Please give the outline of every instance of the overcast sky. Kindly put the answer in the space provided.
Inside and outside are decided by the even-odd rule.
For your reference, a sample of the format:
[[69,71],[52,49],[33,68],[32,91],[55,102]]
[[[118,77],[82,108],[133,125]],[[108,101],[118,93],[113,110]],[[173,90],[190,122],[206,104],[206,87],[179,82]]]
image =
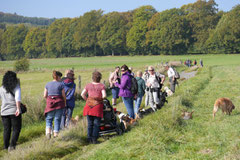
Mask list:
[[[196,2],[196,0],[0,0],[0,11],[8,13],[16,13],[20,15],[31,17],[35,17],[58,18],[68,17],[72,18],[74,17],[78,17],[89,11],[94,10],[103,9],[104,13],[108,13],[114,11],[123,12],[135,9],[141,6],[146,5],[151,5],[159,12],[168,9],[175,8],[179,8],[183,5]],[[232,9],[235,5],[240,4],[240,0],[214,0],[218,5],[219,10],[228,11]]]

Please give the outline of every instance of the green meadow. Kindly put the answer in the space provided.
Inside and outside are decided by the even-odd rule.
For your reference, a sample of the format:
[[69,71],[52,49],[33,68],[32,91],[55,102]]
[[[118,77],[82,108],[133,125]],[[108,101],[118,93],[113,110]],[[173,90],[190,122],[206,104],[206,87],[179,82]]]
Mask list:
[[[240,55],[190,55],[186,56],[142,56],[74,58],[42,59],[36,59],[30,60],[30,71],[23,73],[18,73],[21,83],[23,102],[27,104],[29,109],[27,114],[23,115],[23,128],[20,136],[19,143],[15,151],[8,153],[2,149],[3,141],[0,141],[0,159],[77,159],[168,159],[240,159],[240,129],[239,125],[240,113],[240,90],[239,86],[240,80]],[[44,136],[45,128],[43,113],[45,102],[42,97],[44,87],[48,81],[51,81],[51,73],[53,69],[59,70],[64,73],[64,69],[74,68],[76,77],[81,76],[81,89],[87,83],[91,82],[91,74],[95,69],[101,71],[103,75],[102,81],[107,81],[109,74],[115,66],[120,66],[124,64],[133,67],[133,71],[141,70],[144,71],[148,65],[158,66],[163,63],[170,61],[187,60],[185,59],[198,60],[202,59],[204,64],[204,68],[199,68],[196,76],[187,80],[181,80],[175,94],[168,98],[168,102],[162,109],[139,120],[138,123],[121,136],[101,137],[100,139],[101,143],[96,145],[88,145],[86,142],[86,119],[82,118],[77,126],[63,131],[58,138],[47,141]],[[223,115],[219,109],[214,120],[212,116],[213,105],[216,99],[221,97],[227,97],[231,99],[236,107],[231,116]],[[13,69],[14,61],[0,61],[0,80],[5,71]],[[190,111],[194,111],[192,120],[182,120],[180,111],[184,109]],[[82,114],[84,103],[83,101],[77,101],[73,116]],[[120,99],[118,102],[117,109],[126,113],[126,109]],[[189,71],[187,67],[182,66],[176,69],[180,71]],[[2,138],[2,124],[0,127],[0,140]],[[165,81],[165,85],[168,85],[168,81]],[[111,99],[110,93],[107,98]]]

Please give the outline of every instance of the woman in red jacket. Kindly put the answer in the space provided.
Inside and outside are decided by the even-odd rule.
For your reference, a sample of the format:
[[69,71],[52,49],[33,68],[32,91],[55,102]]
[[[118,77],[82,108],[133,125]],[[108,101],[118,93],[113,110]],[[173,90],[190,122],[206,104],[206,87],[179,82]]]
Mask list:
[[[101,118],[103,118],[103,99],[106,98],[106,92],[104,84],[100,83],[100,81],[102,77],[101,73],[97,71],[96,71],[92,73],[92,78],[93,82],[86,85],[86,86],[82,92],[81,95],[86,102],[86,104],[83,111],[83,115],[86,116],[87,116],[88,124],[88,142],[91,143],[95,144],[99,142],[97,140],[99,136],[99,129]],[[86,96],[88,93],[88,97]]]

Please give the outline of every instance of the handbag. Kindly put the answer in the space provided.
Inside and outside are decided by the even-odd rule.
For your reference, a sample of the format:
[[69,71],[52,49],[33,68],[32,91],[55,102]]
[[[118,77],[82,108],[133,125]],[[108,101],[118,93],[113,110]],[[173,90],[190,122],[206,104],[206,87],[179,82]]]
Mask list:
[[21,103],[20,104],[21,114],[23,114],[27,112],[27,108],[25,104]]
[[[27,112],[27,108],[25,104],[21,103],[20,104],[21,114],[23,114]],[[15,97],[15,93],[14,95],[11,91],[10,93],[11,93],[13,97]]]

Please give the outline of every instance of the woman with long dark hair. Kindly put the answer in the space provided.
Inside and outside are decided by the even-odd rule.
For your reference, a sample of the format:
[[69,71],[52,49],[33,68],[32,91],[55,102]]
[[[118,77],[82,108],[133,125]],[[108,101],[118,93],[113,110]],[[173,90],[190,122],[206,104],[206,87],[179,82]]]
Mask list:
[[[16,148],[16,144],[20,134],[22,122],[20,105],[21,101],[21,94],[20,81],[17,77],[16,73],[12,71],[7,71],[4,76],[2,81],[2,85],[0,88],[0,98],[2,102],[1,109],[1,114],[4,130],[3,135],[4,145],[4,149],[8,149],[8,151],[14,150]],[[11,136],[11,132],[12,132],[12,136]],[[10,142],[10,136],[11,140]]]

